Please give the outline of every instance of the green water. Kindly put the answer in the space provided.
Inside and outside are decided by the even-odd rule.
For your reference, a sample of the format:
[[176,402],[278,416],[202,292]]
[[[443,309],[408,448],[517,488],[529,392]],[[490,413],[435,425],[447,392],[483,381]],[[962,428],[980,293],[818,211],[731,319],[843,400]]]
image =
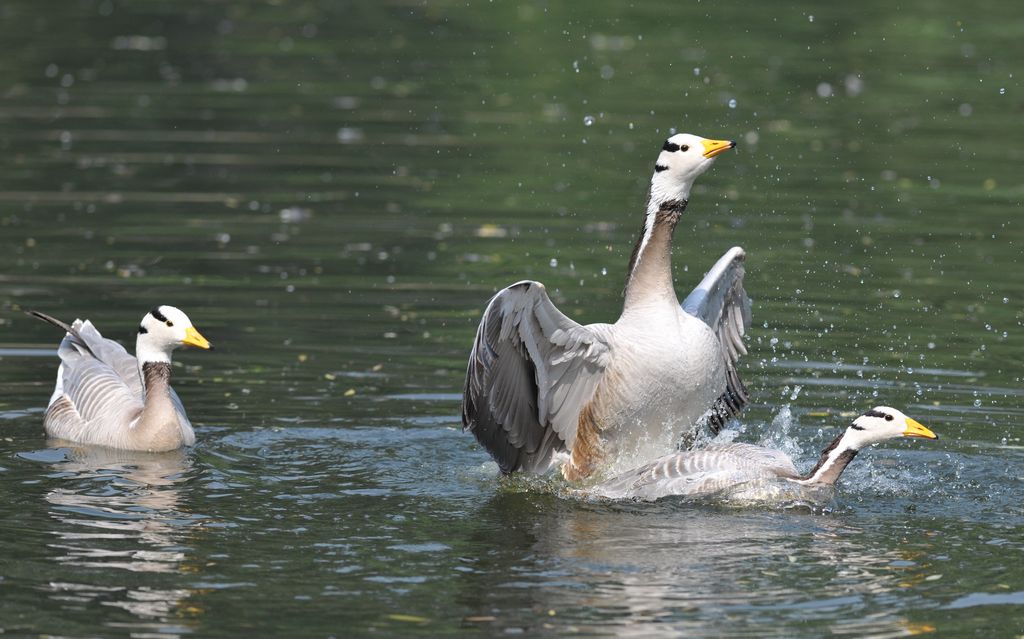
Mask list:
[[[115,636],[260,634],[298,636],[567,634],[618,636],[1014,636],[1024,633],[1024,525],[1021,230],[1024,30],[1013,2],[801,4],[454,2],[81,2],[54,4],[14,0],[0,12],[0,314],[0,630],[10,635]],[[940,433],[940,442],[900,442],[860,455],[827,512],[722,509],[675,502],[609,504],[570,500],[500,482],[486,455],[460,430],[459,403],[465,359],[480,312],[494,290],[522,278],[541,279],[564,312],[581,322],[613,321],[650,171],[662,140],[673,130],[740,141],[698,184],[676,236],[676,281],[684,296],[719,255],[734,244],[746,248],[754,321],[741,371],[756,402],[733,427],[740,439],[784,446],[806,467],[851,414],[882,403],[899,407]],[[33,307],[65,319],[90,317],[106,335],[130,344],[139,318],[156,303],[181,306],[218,350],[178,354],[174,382],[197,428],[198,445],[179,454],[152,456],[48,445],[40,424],[56,371],[56,331],[20,313]]]

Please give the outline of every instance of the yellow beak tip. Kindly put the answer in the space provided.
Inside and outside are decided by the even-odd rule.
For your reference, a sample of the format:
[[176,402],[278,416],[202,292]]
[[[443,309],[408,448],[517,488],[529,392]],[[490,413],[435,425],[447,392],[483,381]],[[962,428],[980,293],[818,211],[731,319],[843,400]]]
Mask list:
[[903,435],[907,437],[918,437],[937,440],[938,436],[928,428],[913,419],[907,419],[906,427]]
[[182,344],[199,348],[206,350],[213,350],[213,347],[208,340],[204,337],[193,327],[187,327],[185,336],[182,341]]
[[736,141],[726,140],[703,140],[703,144],[705,149],[703,156],[706,158],[713,158],[720,154],[736,147],[737,145]]

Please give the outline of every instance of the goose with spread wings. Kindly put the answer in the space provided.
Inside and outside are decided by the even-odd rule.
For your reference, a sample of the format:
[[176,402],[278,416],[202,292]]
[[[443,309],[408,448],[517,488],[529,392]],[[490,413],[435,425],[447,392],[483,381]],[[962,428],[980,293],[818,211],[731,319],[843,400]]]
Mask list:
[[667,138],[656,162],[642,228],[630,260],[621,316],[614,324],[580,325],[557,310],[541,282],[521,281],[498,292],[486,307],[470,353],[462,407],[463,425],[494,458],[503,473],[524,472],[542,474],[559,464],[566,479],[577,481],[606,478],[648,462],[691,442],[702,423],[716,430],[748,404],[748,394],[737,372],[737,360],[747,352],[742,339],[751,322],[750,303],[743,286],[745,252],[736,246],[725,253],[681,305],[673,284],[671,261],[673,233],[685,209],[694,180],[710,167],[715,157],[735,147],[735,142],[706,139],[686,133]]

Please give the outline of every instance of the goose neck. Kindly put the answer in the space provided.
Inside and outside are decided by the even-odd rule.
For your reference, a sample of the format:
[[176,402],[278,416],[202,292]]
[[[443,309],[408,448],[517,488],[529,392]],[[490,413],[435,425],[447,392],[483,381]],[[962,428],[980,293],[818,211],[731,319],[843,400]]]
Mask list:
[[148,404],[151,398],[155,399],[164,396],[169,397],[170,380],[172,373],[171,364],[168,362],[144,362],[142,365],[142,374],[147,403]]
[[687,205],[687,200],[668,200],[649,204],[643,227],[634,247],[629,266],[625,292],[625,309],[646,305],[653,301],[668,301],[674,304],[678,304],[673,283],[671,257],[674,231],[679,220]]
[[844,444],[845,432],[837,437],[830,445],[823,450],[817,463],[808,474],[795,481],[807,485],[834,485],[845,469],[856,456],[860,449]]

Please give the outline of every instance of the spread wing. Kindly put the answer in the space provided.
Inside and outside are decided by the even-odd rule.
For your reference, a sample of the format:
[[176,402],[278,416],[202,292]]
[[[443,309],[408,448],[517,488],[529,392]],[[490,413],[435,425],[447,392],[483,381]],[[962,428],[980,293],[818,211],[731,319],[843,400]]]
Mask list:
[[541,474],[548,469],[554,452],[573,449],[580,411],[591,399],[606,366],[609,351],[606,325],[581,326],[561,313],[550,300],[542,284],[530,281],[522,281],[504,289],[492,298],[483,314],[470,354],[464,391],[462,417],[464,428],[469,430],[497,462],[505,474],[521,469]]
[[632,470],[595,487],[596,494],[611,498],[630,498],[653,499],[670,495],[703,496],[712,494],[752,480],[785,477],[796,477],[798,474],[790,458],[780,451],[741,443],[732,443],[721,445],[714,445],[702,450],[677,452],[660,458],[648,464]]
[[727,389],[705,416],[705,420],[714,433],[719,431],[730,418],[737,416],[749,402],[749,394],[738,374],[737,363],[742,355],[748,353],[742,339],[751,323],[751,303],[743,286],[745,253],[741,247],[733,247],[720,258],[700,283],[682,303],[684,311],[702,320],[715,331],[721,344],[727,372]]

